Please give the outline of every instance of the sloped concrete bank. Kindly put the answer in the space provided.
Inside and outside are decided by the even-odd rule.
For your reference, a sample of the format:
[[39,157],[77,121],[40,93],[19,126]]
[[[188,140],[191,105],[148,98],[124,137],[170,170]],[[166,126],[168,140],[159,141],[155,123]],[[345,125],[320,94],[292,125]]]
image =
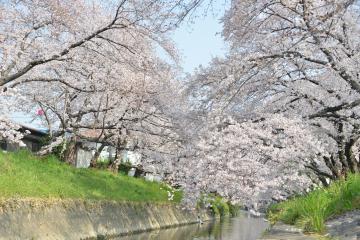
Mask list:
[[[360,240],[360,210],[356,210],[336,217],[326,222],[327,233],[323,236],[329,237],[329,239],[354,240]],[[321,238],[319,236],[315,236],[305,235],[302,230],[293,226],[288,225],[280,223],[277,223],[268,230],[261,240],[316,240]]]
[[359,240],[360,238],[360,210],[354,210],[356,211],[352,211],[330,220],[326,223],[326,227],[328,230],[328,236],[344,240]]
[[263,237],[258,240],[317,240],[318,238],[314,236],[309,236],[304,234],[301,229],[295,227],[290,225],[288,225],[281,223],[277,223],[271,227],[264,235]]
[[156,204],[103,201],[63,200],[16,199],[0,200],[0,239],[70,239],[94,239],[106,237],[113,237],[162,228],[166,228],[195,223],[199,221],[199,217],[204,221],[213,219],[209,213],[182,210],[177,206],[170,204]]

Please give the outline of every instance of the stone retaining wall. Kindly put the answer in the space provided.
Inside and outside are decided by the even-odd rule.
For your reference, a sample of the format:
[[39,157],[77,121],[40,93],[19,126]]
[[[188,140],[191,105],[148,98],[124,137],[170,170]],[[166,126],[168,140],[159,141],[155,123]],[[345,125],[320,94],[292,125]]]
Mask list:
[[211,216],[205,212],[200,213],[183,210],[174,205],[168,204],[131,203],[125,202],[97,201],[65,200],[46,200],[30,199],[14,200],[0,201],[0,239],[73,239],[94,239],[104,236],[118,236],[133,233],[194,223],[198,222],[199,215],[203,221],[210,220]]

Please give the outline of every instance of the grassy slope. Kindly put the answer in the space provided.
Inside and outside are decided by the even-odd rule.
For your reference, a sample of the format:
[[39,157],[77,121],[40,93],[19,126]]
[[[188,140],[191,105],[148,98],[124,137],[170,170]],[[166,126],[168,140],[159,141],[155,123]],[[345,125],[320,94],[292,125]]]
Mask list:
[[[52,198],[67,198],[86,199],[138,201],[157,202],[168,202],[168,196],[167,187],[163,185],[108,172],[107,171],[84,169],[76,169],[58,161],[56,157],[52,156],[48,156],[40,159],[24,151],[16,153],[4,153],[0,151],[0,197],[5,198],[19,197]],[[172,202],[179,202],[181,197],[178,192]]]
[[335,182],[328,187],[316,190],[310,193],[305,196],[297,197],[288,201],[274,205],[269,210],[269,217],[272,222],[281,221],[288,224],[294,224],[304,229],[305,231],[323,233],[325,230],[325,221],[332,217],[351,210],[360,209],[360,175],[353,175],[348,177],[348,179]]

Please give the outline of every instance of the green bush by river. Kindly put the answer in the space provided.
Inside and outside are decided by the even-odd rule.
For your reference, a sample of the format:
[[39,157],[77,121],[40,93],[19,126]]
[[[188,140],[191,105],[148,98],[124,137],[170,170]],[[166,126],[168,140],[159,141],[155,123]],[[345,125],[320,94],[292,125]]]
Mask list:
[[22,198],[26,197],[39,198],[60,198],[108,200],[144,202],[171,202],[179,203],[181,199],[181,193],[175,191],[174,200],[168,201],[168,193],[169,187],[163,184],[156,183],[109,172],[104,170],[92,169],[77,169],[59,161],[55,156],[37,157],[26,151],[22,151],[14,153],[5,153],[0,151],[0,197],[5,198]]
[[355,175],[351,175],[345,180],[340,180],[332,183],[329,187],[318,189],[304,196],[300,196],[278,204],[273,205],[268,212],[268,216],[271,222],[274,223],[278,221],[281,221],[287,224],[296,225],[302,228],[307,232],[314,232],[323,233],[325,230],[325,221],[333,217],[352,210],[360,209],[360,174]]
[[241,206],[236,204],[233,204],[220,196],[213,194],[203,194],[199,199],[197,207],[201,209],[207,208],[209,207],[211,211],[214,216],[222,217],[231,216],[235,216],[239,213]]

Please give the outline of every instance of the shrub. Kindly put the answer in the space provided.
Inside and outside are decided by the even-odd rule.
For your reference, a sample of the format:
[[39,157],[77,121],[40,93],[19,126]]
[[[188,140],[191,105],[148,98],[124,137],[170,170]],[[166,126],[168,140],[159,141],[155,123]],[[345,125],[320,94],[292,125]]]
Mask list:
[[237,216],[239,214],[241,207],[241,205],[237,204],[233,204],[229,202],[228,201],[229,211],[230,215],[233,216]]
[[203,194],[199,200],[197,204],[197,207],[202,209],[205,208],[209,207],[210,208],[213,215],[222,217],[225,216],[236,216],[240,208],[238,205],[233,205],[229,202],[227,201],[223,198],[214,194]]
[[107,169],[110,163],[110,160],[108,159],[98,159],[97,161],[96,168],[105,170],[106,169]]

